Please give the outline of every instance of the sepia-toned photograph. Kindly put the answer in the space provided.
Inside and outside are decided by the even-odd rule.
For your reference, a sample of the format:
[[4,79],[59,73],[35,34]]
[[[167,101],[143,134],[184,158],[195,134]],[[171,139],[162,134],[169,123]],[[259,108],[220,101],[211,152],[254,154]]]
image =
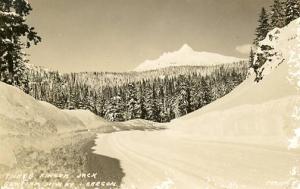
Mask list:
[[300,0],[0,0],[0,189],[300,189]]

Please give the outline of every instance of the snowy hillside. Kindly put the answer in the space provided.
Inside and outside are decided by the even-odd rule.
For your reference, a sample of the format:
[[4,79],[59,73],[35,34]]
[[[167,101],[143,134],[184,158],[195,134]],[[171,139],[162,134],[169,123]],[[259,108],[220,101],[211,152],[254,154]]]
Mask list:
[[[300,52],[299,43],[300,45],[300,35],[299,28],[300,18],[288,24],[290,25],[281,29],[277,28],[268,33],[267,37],[262,41],[259,44],[255,58],[255,62],[265,60],[256,73],[252,73],[247,80],[229,94],[223,98],[218,100],[196,112],[174,121],[172,125],[178,126],[181,122],[192,126],[187,129],[195,128],[198,122],[205,123],[209,120],[210,129],[206,129],[205,124],[198,125],[196,129],[203,135],[233,136],[235,137],[247,135],[250,136],[273,136],[282,137],[281,144],[287,146],[288,139],[300,123],[296,122],[291,116],[300,102],[299,89],[300,85],[299,66],[300,62],[298,56]],[[265,138],[260,138],[267,142],[271,143],[271,140],[265,140]],[[258,83],[254,82],[257,78],[261,79]],[[219,119],[211,119],[218,115]],[[177,128],[180,130],[186,128]],[[257,140],[251,142],[258,142]]]
[[52,105],[44,102],[40,102],[36,100],[32,97],[24,93],[20,90],[14,87],[5,84],[0,81],[0,107],[2,107],[0,110],[0,135],[11,133],[9,134],[36,135],[46,135],[51,133],[62,132],[70,131],[84,128],[84,124],[80,120],[73,116],[68,115]]
[[25,136],[34,135],[39,136],[74,131],[79,130],[100,127],[108,122],[87,110],[62,110],[44,101],[38,101],[17,88],[0,82],[0,108],[0,119],[0,135],[6,135],[11,134],[18,135],[20,134]]
[[92,129],[100,127],[104,125],[108,124],[107,121],[91,112],[92,111],[87,110],[83,110],[77,109],[79,110],[62,110],[62,112],[66,113],[71,116],[73,116],[77,118],[84,124],[87,129]]
[[100,127],[106,123],[106,122],[87,110],[65,111],[61,110],[50,104],[42,101],[38,101],[17,88],[0,82],[0,138],[0,147],[1,151],[0,160],[0,165],[11,165],[15,163],[15,154],[13,153],[17,148],[21,148],[33,146],[41,148],[44,148],[44,145],[50,146],[54,143],[47,144],[47,142],[51,136],[58,136],[80,130],[84,130],[90,128]]
[[185,44],[178,50],[179,51],[165,53],[155,60],[147,60],[138,66],[134,71],[146,71],[159,69],[168,67],[185,66],[204,66],[217,65],[237,62],[242,61],[243,61],[243,59],[235,58],[236,57],[224,56],[219,54],[207,52],[198,52],[193,50],[189,45]]
[[[268,57],[269,61],[261,66],[261,79],[258,83],[254,81],[257,76],[255,73],[229,94],[197,111],[171,122],[170,129],[164,131],[150,132],[130,132],[114,133],[110,135],[98,135],[96,153],[119,159],[126,175],[123,181],[125,188],[189,188],[193,189],[200,188],[207,188],[211,189],[224,188],[235,189],[239,188],[248,189],[280,189],[284,188],[295,189],[300,187],[296,183],[299,179],[299,162],[300,154],[298,150],[288,150],[288,139],[294,136],[294,130],[299,127],[299,110],[300,98],[296,83],[299,79],[299,59],[296,55],[300,55],[300,36],[298,31],[300,27],[300,18],[283,29],[276,29],[270,32],[266,39],[260,43],[259,51],[265,51],[263,56],[258,53],[256,60],[260,57]],[[266,43],[274,49],[265,50]],[[295,137],[294,141],[298,142],[299,138]],[[276,35],[273,39],[270,35],[274,36],[274,31]]]
[[260,41],[256,50],[256,55],[254,59],[254,64],[257,68],[256,73],[256,79],[258,80],[262,79],[267,75],[271,73],[273,69],[277,68],[281,64],[285,62],[289,63],[290,69],[289,71],[294,72],[290,76],[299,78],[299,73],[294,73],[295,69],[298,72],[299,64],[297,61],[299,57],[299,47],[298,45],[300,40],[299,33],[300,33],[299,28],[299,20],[297,19],[289,24],[289,26],[281,29],[276,28],[269,32],[267,36],[264,40]]

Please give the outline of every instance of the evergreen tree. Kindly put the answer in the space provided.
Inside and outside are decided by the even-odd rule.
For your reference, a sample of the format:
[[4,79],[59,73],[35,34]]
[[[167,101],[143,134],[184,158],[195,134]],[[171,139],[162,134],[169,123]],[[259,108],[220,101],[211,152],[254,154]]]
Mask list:
[[183,76],[181,75],[179,76],[178,85],[178,106],[179,116],[181,116],[185,115],[190,112],[190,88],[189,88],[187,79]]
[[274,2],[272,6],[271,7],[270,25],[270,29],[273,29],[277,27],[277,28],[281,28],[285,26],[286,25],[285,14],[285,4],[283,3],[279,0],[274,0]]
[[148,116],[150,116],[150,120],[153,121],[159,122],[160,118],[159,115],[160,113],[159,108],[159,104],[157,96],[158,96],[156,92],[156,86],[155,82],[156,84],[155,80],[152,87],[152,93],[151,108],[151,114]]
[[254,53],[253,48],[251,48],[249,58],[249,67],[252,68],[254,63],[254,58],[255,54]]
[[190,104],[191,108],[190,106],[191,111],[194,111],[200,108],[200,98],[201,100],[200,91],[201,89],[200,84],[201,86],[200,79],[201,76],[200,75],[198,76],[197,74],[193,74],[193,77],[191,79],[191,100]]
[[300,17],[300,1],[298,0],[286,0],[285,4],[286,4],[285,21],[286,26],[288,24],[292,21]]
[[167,122],[169,121],[169,117],[167,109],[167,102],[166,95],[167,97],[166,82],[165,84],[166,80],[164,79],[159,79],[159,87],[158,100],[159,117],[160,118],[159,122]]
[[131,119],[140,118],[141,114],[140,104],[139,103],[137,97],[137,91],[136,87],[134,83],[130,83],[128,86],[128,92],[127,105],[128,115],[127,113],[128,119]]
[[121,97],[119,96],[115,96],[111,98],[110,101],[107,102],[106,107],[106,111],[105,115],[106,119],[107,119],[111,121],[123,121],[125,120],[124,115],[125,110],[124,108],[124,104]]
[[142,119],[146,119],[147,117],[147,111],[145,103],[146,101],[145,102],[145,97],[143,96],[141,96],[140,103],[141,116],[139,117]]
[[25,23],[26,19],[32,9],[29,3],[25,0],[16,0],[12,1],[8,0],[0,0],[0,80],[9,84],[21,87],[24,90],[28,84],[26,80],[25,69],[24,64],[26,63],[25,54],[21,51],[25,48],[29,48],[32,44],[36,44],[41,41],[41,39],[34,30],[34,28]]
[[201,107],[206,105],[210,103],[211,102],[213,97],[212,94],[212,88],[211,90],[212,85],[209,84],[208,79],[207,77],[201,79],[201,93],[202,91],[201,98]]
[[102,95],[104,94],[97,94],[96,109],[96,114],[102,117],[106,116],[105,115],[105,99]]
[[262,40],[266,37],[268,32],[270,31],[270,27],[269,22],[268,15],[265,9],[266,8],[262,8],[259,18],[258,23],[259,23],[257,28],[256,31],[256,37],[253,44],[258,45],[258,42]]
[[71,90],[69,94],[69,96],[67,100],[67,108],[71,110],[78,108],[76,106],[77,101],[76,103],[76,101],[77,97],[76,99],[76,94],[74,90]]
[[152,120],[154,116],[153,113],[154,113],[152,109],[153,103],[153,93],[152,89],[153,90],[151,85],[149,81],[145,86],[144,91],[143,100],[143,104],[142,108],[143,107],[142,111],[145,111],[145,119],[150,120]]

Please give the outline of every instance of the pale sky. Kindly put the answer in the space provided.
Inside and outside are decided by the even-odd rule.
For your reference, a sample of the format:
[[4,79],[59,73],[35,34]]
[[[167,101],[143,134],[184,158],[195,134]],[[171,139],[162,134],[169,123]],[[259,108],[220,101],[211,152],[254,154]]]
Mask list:
[[164,52],[174,51],[180,48],[183,44],[188,43],[195,51],[208,51],[236,57],[247,57],[248,44],[252,43],[258,15],[263,5],[268,7],[273,0],[28,0],[34,8],[28,20],[30,24],[34,26],[42,38],[43,42],[29,50],[31,63],[64,72],[97,71],[112,71],[119,72],[131,70],[146,59],[156,59]]

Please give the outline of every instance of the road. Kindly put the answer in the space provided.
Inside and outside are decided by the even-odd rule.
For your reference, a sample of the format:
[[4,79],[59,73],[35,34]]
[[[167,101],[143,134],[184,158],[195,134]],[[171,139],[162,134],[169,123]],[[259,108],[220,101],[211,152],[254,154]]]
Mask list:
[[236,188],[257,189],[268,188],[266,189],[287,188],[294,180],[298,179],[296,168],[300,165],[297,160],[300,158],[300,154],[294,151],[290,151],[286,149],[268,146],[201,140],[201,138],[184,136],[168,130],[163,131],[128,131],[116,133],[104,134],[99,134],[94,148],[98,154],[114,158],[119,159],[125,175],[123,179],[124,186],[128,188],[139,188],[143,189],[154,188],[182,188],[198,189],[206,188],[227,189]]

